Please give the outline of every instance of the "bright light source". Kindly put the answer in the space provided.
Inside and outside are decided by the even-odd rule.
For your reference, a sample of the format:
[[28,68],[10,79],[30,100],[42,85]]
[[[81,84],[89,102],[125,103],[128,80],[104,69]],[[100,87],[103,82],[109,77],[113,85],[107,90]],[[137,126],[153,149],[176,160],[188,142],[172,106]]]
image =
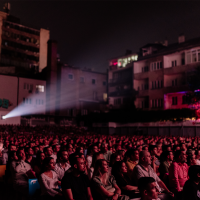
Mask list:
[[6,117],[4,116],[2,116],[2,119],[6,119]]

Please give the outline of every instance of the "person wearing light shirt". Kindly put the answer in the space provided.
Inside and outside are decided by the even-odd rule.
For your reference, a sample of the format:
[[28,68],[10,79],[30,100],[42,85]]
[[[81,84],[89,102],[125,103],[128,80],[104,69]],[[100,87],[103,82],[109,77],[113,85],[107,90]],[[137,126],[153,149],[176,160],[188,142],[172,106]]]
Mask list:
[[65,172],[72,166],[67,162],[69,162],[68,159],[68,152],[65,150],[61,150],[63,151],[60,151],[57,153],[58,163],[56,163],[54,171],[57,173],[59,181],[60,180],[62,180],[62,177],[63,179]]
[[31,166],[27,163],[25,162],[26,158],[25,153],[23,148],[19,148],[17,152],[18,161],[13,161],[11,164],[11,170],[13,182],[13,186],[16,191],[26,196],[28,195],[28,177],[26,173],[30,170],[31,170]]

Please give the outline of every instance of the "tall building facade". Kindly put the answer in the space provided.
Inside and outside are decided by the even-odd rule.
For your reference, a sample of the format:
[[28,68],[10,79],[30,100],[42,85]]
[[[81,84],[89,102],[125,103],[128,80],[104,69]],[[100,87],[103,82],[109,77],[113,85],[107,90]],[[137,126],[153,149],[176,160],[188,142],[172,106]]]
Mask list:
[[42,28],[39,30],[29,27],[25,26],[21,24],[19,19],[15,17],[10,15],[9,12],[4,12],[0,11],[0,73],[5,73],[10,74],[17,73],[21,69],[30,71],[30,68],[34,72],[41,72],[47,65],[47,42],[50,37],[50,31]]
[[177,43],[169,45],[167,41],[163,44],[150,44],[146,45],[140,49],[140,55],[137,61],[133,63],[134,73],[133,86],[137,93],[135,104],[137,108],[149,110],[177,109],[188,108],[188,105],[186,101],[186,95],[188,91],[189,93],[188,81],[197,66],[200,66],[200,38],[185,41],[185,35],[179,35]]
[[108,93],[109,99],[108,103],[110,108],[119,108],[123,106],[128,105],[130,104],[132,100],[131,96],[135,95],[134,94],[133,87],[133,62],[135,62],[138,58],[138,54],[134,53],[127,52],[125,56],[118,57],[111,60],[110,60],[109,64],[108,75]]

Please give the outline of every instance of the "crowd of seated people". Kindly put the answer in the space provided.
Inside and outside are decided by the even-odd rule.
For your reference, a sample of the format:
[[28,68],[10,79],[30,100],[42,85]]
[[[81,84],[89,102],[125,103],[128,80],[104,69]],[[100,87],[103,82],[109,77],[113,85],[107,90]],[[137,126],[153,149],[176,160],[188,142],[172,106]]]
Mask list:
[[0,126],[0,129],[3,133],[0,137],[3,147],[0,153],[0,161],[2,165],[6,165],[6,184],[10,184],[13,191],[26,198],[29,192],[28,187],[28,179],[37,178],[40,185],[40,195],[44,200],[49,199],[84,200],[98,200],[102,199],[109,200],[117,200],[140,199],[144,200],[157,199],[178,199],[182,200],[191,199],[200,199],[200,137],[186,137],[148,136],[130,135],[126,136],[112,135],[99,135],[81,128],[73,126],[74,127],[40,127],[10,126]]

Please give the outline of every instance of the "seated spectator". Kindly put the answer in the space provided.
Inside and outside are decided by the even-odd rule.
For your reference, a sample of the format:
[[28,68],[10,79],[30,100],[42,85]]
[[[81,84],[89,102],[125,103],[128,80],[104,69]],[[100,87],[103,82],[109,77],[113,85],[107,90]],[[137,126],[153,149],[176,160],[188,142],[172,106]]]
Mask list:
[[104,159],[104,157],[102,153],[100,152],[96,153],[93,154],[93,155],[91,167],[88,169],[88,175],[89,179],[92,179],[95,166],[96,161],[100,159]]
[[40,175],[39,180],[40,185],[41,189],[41,194],[44,200],[45,199],[50,199],[54,197],[56,198],[54,199],[60,198],[62,195],[61,191],[60,191],[58,186],[62,185],[61,184],[61,183],[58,179],[58,178],[57,174],[53,171],[55,167],[54,159],[50,157],[46,157],[43,162],[43,166],[42,172],[44,172]]
[[67,148],[68,154],[69,155],[73,153],[75,152],[73,152],[73,148],[72,144],[67,144]]
[[199,149],[195,151],[196,159],[196,164],[199,165],[200,165],[200,149]]
[[13,161],[11,164],[11,169],[13,184],[14,189],[18,192],[25,196],[29,195],[28,194],[28,177],[26,173],[30,170],[31,170],[31,166],[27,163],[25,162],[26,158],[26,156],[23,148],[19,148],[17,152],[18,161]]
[[58,162],[56,163],[54,171],[57,173],[59,181],[60,180],[62,180],[62,178],[63,178],[66,171],[71,167],[69,163],[67,162],[69,162],[68,157],[68,152],[66,150],[62,150],[58,152],[57,157]]
[[92,158],[93,154],[98,152],[98,148],[97,145],[93,144],[95,145],[91,145],[88,149],[88,154],[86,158],[87,162],[87,168],[89,169],[91,166],[92,162]]
[[41,174],[42,166],[43,162],[45,158],[45,154],[43,152],[39,151],[38,152],[36,156],[35,162],[33,168],[33,169],[35,172],[37,177]]
[[187,200],[189,199],[196,200],[200,200],[200,183],[199,185],[200,181],[200,166],[198,165],[194,165],[190,167],[188,172],[189,178],[190,179],[186,181],[184,186],[183,189],[183,200]]
[[8,150],[2,151],[2,159],[1,157],[2,161],[2,165],[6,165],[8,160],[8,156],[9,152],[14,151],[16,151],[17,150],[15,145],[14,144],[10,144],[8,147]]
[[138,180],[142,177],[150,177],[154,178],[156,182],[160,192],[163,191],[173,196],[173,193],[169,191],[169,190],[164,183],[160,179],[157,175],[156,173],[150,165],[151,165],[151,156],[149,152],[147,151],[141,151],[139,155],[139,164],[135,166],[135,167],[133,171],[132,181],[136,184],[134,185],[138,185]]
[[167,181],[169,173],[169,168],[173,160],[174,156],[173,157],[173,152],[171,151],[164,151],[161,155],[161,163],[158,170],[159,170],[161,181],[162,179],[165,183],[167,182],[168,184],[168,179]]
[[86,168],[85,163],[83,159],[78,157],[74,157],[74,160],[71,161],[71,165],[73,169],[70,173],[65,173],[61,183],[63,193],[66,199],[68,199],[73,200],[71,199],[78,200],[93,200],[91,193],[89,180],[87,176],[87,175],[84,174],[85,168]]
[[108,176],[108,164],[106,160],[105,159],[101,159],[96,161],[94,173],[92,181],[92,185],[93,195],[94,200],[102,200],[115,199],[122,200],[129,199],[129,197],[122,195],[121,196],[121,191],[117,184],[115,179],[114,176]]
[[120,188],[122,192],[122,194],[129,196],[131,198],[135,198],[139,196],[136,192],[138,188],[136,186],[132,186],[131,183],[131,181],[128,175],[127,174],[127,168],[125,162],[121,161],[116,161],[112,168],[112,175],[115,177],[117,184]]
[[156,182],[154,178],[150,177],[141,177],[138,182],[138,188],[140,192],[141,196],[141,200],[161,200],[158,197],[159,191],[158,191]]
[[187,157],[187,164],[189,167],[193,165],[197,165],[197,162],[195,158],[195,154],[189,154]]
[[[57,154],[60,150],[60,145],[58,144],[56,144],[52,146],[53,152],[53,154],[57,160]],[[55,162],[55,159],[54,160]]]
[[185,183],[188,179],[188,165],[186,163],[186,154],[184,150],[177,150],[174,155],[174,161],[171,165],[169,169],[169,182],[170,186],[173,190],[174,192],[178,192],[182,191],[183,187]]
[[25,162],[26,162],[31,165],[31,168],[33,166],[34,162],[34,157],[33,159],[34,152],[32,148],[33,147],[27,147],[25,152],[26,154],[26,158]]
[[55,163],[56,163],[57,157],[57,156],[53,154],[53,152],[52,147],[48,146],[44,148],[45,157],[52,157],[53,158]]
[[158,158],[159,158],[157,151],[157,146],[155,145],[150,145],[149,147],[149,151],[152,157],[152,166],[155,172],[158,172],[158,167],[159,169],[160,162]]
[[8,160],[6,166],[6,173],[5,171],[6,175],[5,173],[6,177],[6,179],[9,183],[10,182],[12,181],[11,177],[11,173],[10,169],[11,167],[11,163],[14,162],[18,161],[17,152],[16,151],[12,151],[8,153],[10,154],[9,155]]
[[112,167],[116,161],[120,161],[121,159],[120,154],[118,152],[117,150],[117,152],[111,155],[109,166]]
[[34,153],[32,157],[35,158],[36,158],[37,153],[39,150],[39,146],[35,146],[33,149]]
[[110,162],[110,157],[111,159],[112,152],[108,150],[108,144],[106,143],[102,143],[101,148],[101,150],[103,154],[105,160],[109,162]]
[[136,165],[138,164],[139,158],[139,151],[135,149],[131,149],[127,151],[127,159],[126,163],[129,179],[131,179],[133,170]]

